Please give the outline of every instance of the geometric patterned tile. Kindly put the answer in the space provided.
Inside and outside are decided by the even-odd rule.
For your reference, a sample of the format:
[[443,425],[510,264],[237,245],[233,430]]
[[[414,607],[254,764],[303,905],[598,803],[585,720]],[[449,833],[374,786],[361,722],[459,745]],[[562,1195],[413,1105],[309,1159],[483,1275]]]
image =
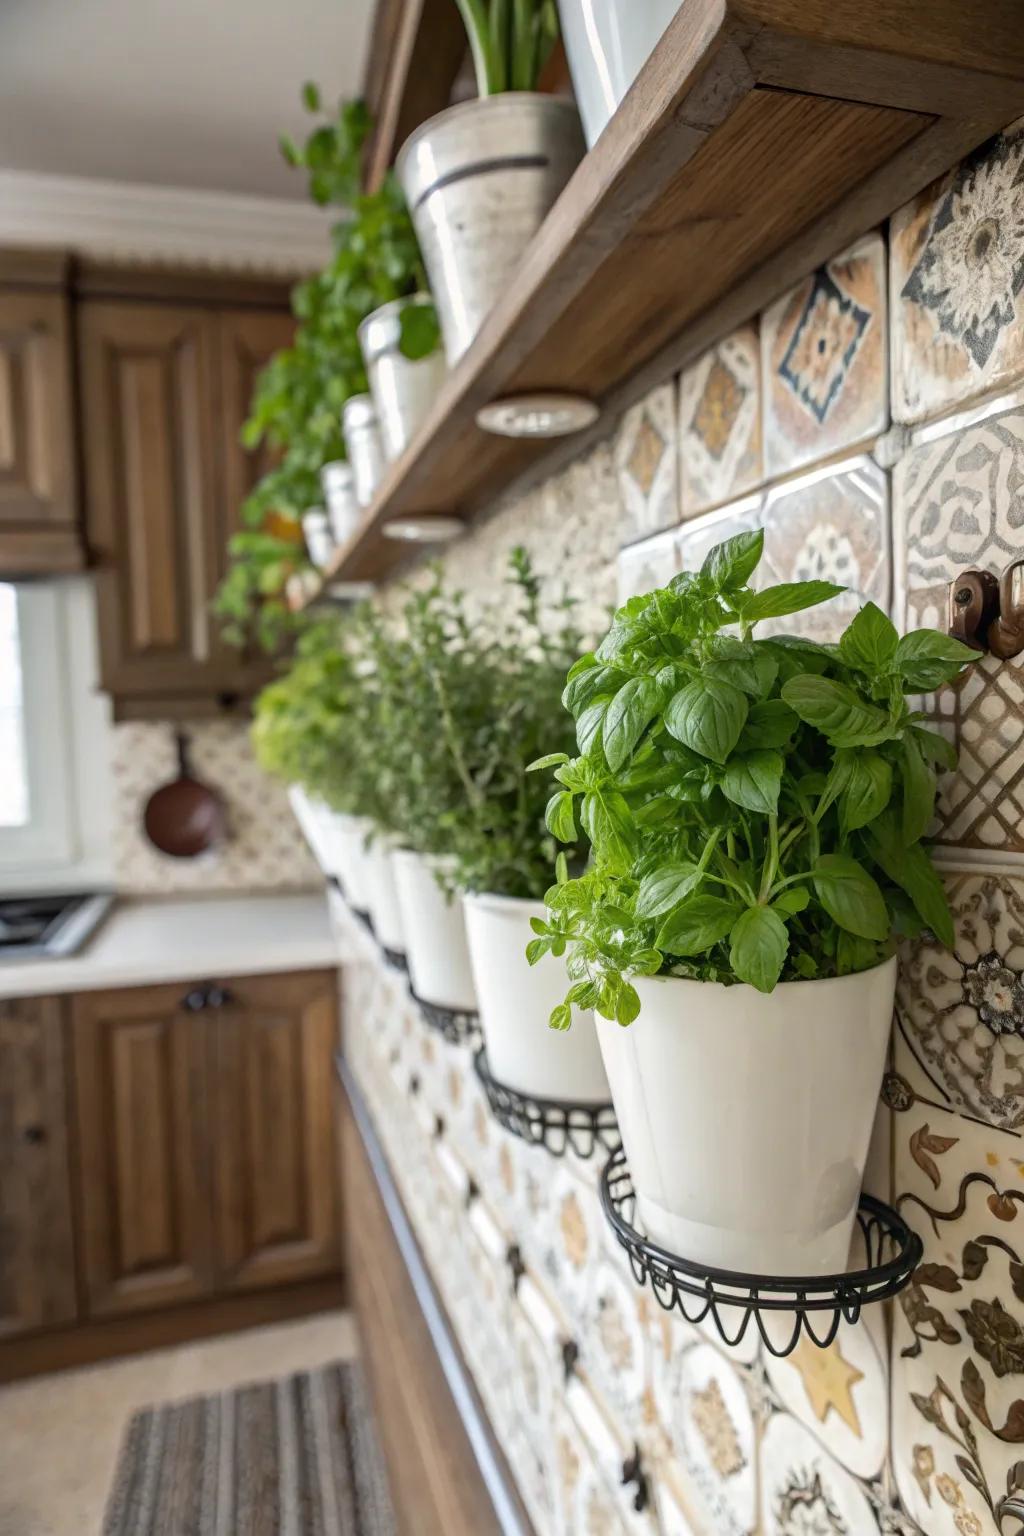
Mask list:
[[701,357],[680,375],[680,413],[681,509],[684,520],[737,497],[759,485],[763,475],[759,335],[756,323],[744,325]]
[[634,596],[638,596],[666,586],[679,569],[679,548],[676,534],[671,530],[623,548],[617,556],[617,601],[620,606]]
[[[1000,574],[1010,560],[1019,556],[1024,525],[1024,409],[997,407],[989,416],[936,437],[926,428],[894,472],[896,586],[903,594],[905,628],[928,624],[945,628],[948,587],[959,572],[973,566]],[[924,701],[932,722],[960,747],[960,769],[942,779],[935,839],[940,845],[1004,855],[1024,855],[1024,664],[988,657],[971,666],[957,683]]]
[[865,455],[827,469],[820,469],[768,492],[764,509],[765,550],[758,576],[759,582],[826,579],[848,589],[826,603],[786,620],[759,626],[759,633],[797,632],[821,641],[835,641],[860,607],[870,599],[887,612],[891,594],[888,477]]
[[676,1453],[686,1476],[686,1485],[708,1530],[724,1536],[745,1536],[756,1527],[756,1436],[753,1415],[742,1377],[728,1364],[714,1346],[704,1343],[686,1351],[677,1363],[675,1409],[671,1429]]
[[761,327],[766,471],[770,479],[859,444],[885,431],[888,423],[888,390],[885,244],[881,235],[873,232],[821,268],[763,313]]
[[915,422],[942,412],[982,392],[1000,387],[1024,370],[1024,125],[1018,125],[985,144],[896,214],[891,225],[893,414],[898,422]]
[[614,443],[613,454],[621,501],[620,543],[627,544],[679,522],[677,384],[674,380],[657,387],[627,412],[620,425]]
[[956,929],[955,949],[948,951],[928,935],[905,946],[897,993],[897,1016],[904,1038],[941,1101],[962,1113],[1008,1131],[1024,1132],[1024,882],[1008,875],[976,872],[947,874],[945,882]]

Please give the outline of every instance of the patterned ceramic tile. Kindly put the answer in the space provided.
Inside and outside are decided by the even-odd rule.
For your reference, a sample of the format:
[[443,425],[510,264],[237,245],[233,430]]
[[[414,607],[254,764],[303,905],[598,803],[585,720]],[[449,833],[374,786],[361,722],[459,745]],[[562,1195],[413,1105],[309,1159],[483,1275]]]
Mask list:
[[925,936],[908,946],[901,971],[896,1004],[901,1031],[934,1088],[948,1105],[995,1126],[1024,1132],[1024,881],[1000,874],[961,873],[948,876],[947,887],[956,925],[956,947],[947,953],[934,939]]
[[149,794],[177,773],[173,728],[160,724],[128,722],[114,727],[112,756],[115,883],[122,894],[138,896],[233,890],[294,890],[318,888],[323,882],[289,805],[285,789],[262,772],[252,755],[245,723],[206,720],[187,723],[183,728],[189,736],[195,772],[223,796],[228,810],[229,838],[224,846],[196,859],[174,859],[158,853],[143,835],[142,814]]
[[676,382],[672,382],[657,388],[627,412],[618,430],[613,452],[622,506],[621,543],[629,543],[677,523],[679,519]]
[[755,1424],[742,1377],[713,1345],[703,1343],[687,1351],[678,1362],[672,1433],[676,1454],[684,1470],[698,1515],[716,1535],[727,1536],[752,1531],[755,1526]]
[[765,1536],[874,1536],[878,1536],[879,1524],[868,1491],[827,1453],[802,1424],[783,1412],[771,1417],[760,1445],[762,1530]]
[[816,1441],[832,1453],[848,1470],[865,1479],[880,1477],[884,1466],[888,1442],[887,1379],[883,1341],[881,1347],[868,1327],[843,1323],[836,1341],[825,1351],[803,1336],[795,1351],[783,1359],[766,1356],[765,1367],[769,1379],[783,1406],[810,1431]]
[[[949,583],[963,570],[974,566],[998,574],[1021,553],[1024,524],[1024,409],[1019,406],[992,414],[936,437],[926,430],[894,472],[896,587],[904,590],[904,625],[946,627]],[[960,767],[941,781],[936,839],[940,845],[1024,856],[1024,666],[1020,658],[1002,663],[990,657],[971,667],[956,685],[927,700],[926,707],[935,724],[959,744]]]
[[1024,368],[1024,128],[1019,124],[982,147],[895,215],[891,227],[893,412],[898,421],[913,422],[941,412],[974,395],[1000,386]]
[[679,422],[682,517],[687,518],[737,498],[759,484],[763,476],[759,331],[756,323],[743,326],[711,350],[680,376],[680,417]]
[[763,509],[762,497],[755,494],[709,515],[685,524],[676,536],[679,552],[680,568],[686,570],[698,570],[707,554],[715,545],[741,532],[749,531],[761,525]]
[[759,632],[798,632],[823,641],[836,640],[852,616],[868,599],[888,611],[891,595],[888,477],[867,457],[862,456],[830,469],[818,471],[768,492],[764,508],[765,552],[758,576],[764,582],[827,579],[847,588],[846,592],[824,604],[784,620],[761,626]]
[[666,585],[680,568],[677,535],[673,532],[665,532],[622,549],[617,557],[618,603],[623,605],[629,598],[649,592]]
[[1017,1473],[1024,1439],[1024,1165],[1021,1140],[928,1104],[916,1103],[897,1117],[895,1167],[901,1212],[921,1235],[926,1250],[912,1286],[900,1295],[893,1340],[893,1464],[898,1490],[907,1509],[929,1536],[983,1536],[1000,1530],[1013,1512],[1024,1519],[1024,1469]]
[[867,440],[885,430],[888,420],[886,265],[884,240],[872,233],[812,275],[764,313],[761,330],[764,407],[765,467],[770,478]]
[[622,1423],[634,1431],[642,1419],[649,1372],[648,1351],[645,1323],[649,1311],[644,1294],[636,1285],[623,1256],[605,1254],[597,1258],[592,1268],[585,1310],[585,1327],[582,1339],[582,1363],[592,1384]]

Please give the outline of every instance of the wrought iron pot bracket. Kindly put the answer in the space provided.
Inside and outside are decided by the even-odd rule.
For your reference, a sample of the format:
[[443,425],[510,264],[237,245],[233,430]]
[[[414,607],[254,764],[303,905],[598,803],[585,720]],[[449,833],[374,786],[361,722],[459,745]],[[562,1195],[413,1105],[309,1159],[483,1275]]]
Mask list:
[[972,568],[960,573],[949,586],[949,633],[979,652],[987,651],[1002,660],[1012,659],[1024,652],[1024,594],[1018,595],[1024,584],[1024,557],[1012,561],[998,578],[990,572]]
[[418,996],[410,985],[410,993],[420,1009],[425,1022],[432,1028],[438,1031],[449,1044],[470,1044],[476,1037],[479,1027],[479,1016],[474,1010],[453,1008],[432,1003]]
[[872,1196],[861,1194],[857,1217],[865,1245],[866,1268],[840,1275],[790,1278],[755,1275],[711,1268],[674,1255],[646,1238],[635,1223],[636,1195],[622,1148],[613,1153],[601,1174],[600,1191],[602,1207],[620,1245],[626,1250],[637,1284],[649,1283],[663,1310],[677,1310],[689,1323],[698,1324],[710,1317],[726,1345],[735,1346],[744,1339],[752,1319],[768,1352],[782,1359],[797,1347],[802,1332],[819,1348],[827,1348],[835,1338],[842,1321],[856,1323],[864,1306],[894,1296],[906,1286],[924,1254],[921,1240],[894,1210]]
[[481,1046],[474,1058],[474,1066],[495,1119],[510,1133],[533,1145],[542,1146],[554,1157],[563,1157],[570,1149],[580,1160],[589,1160],[599,1147],[611,1152],[620,1145],[620,1137],[613,1107],[610,1102],[586,1103],[553,1100],[525,1094],[501,1083],[491,1075],[485,1049]]

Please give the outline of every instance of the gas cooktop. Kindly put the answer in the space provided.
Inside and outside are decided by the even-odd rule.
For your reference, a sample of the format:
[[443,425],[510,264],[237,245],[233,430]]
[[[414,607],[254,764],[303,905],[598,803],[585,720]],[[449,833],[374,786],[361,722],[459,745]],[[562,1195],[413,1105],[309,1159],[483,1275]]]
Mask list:
[[115,900],[111,893],[84,893],[0,897],[0,964],[16,959],[62,958],[75,953],[92,934],[106,915]]

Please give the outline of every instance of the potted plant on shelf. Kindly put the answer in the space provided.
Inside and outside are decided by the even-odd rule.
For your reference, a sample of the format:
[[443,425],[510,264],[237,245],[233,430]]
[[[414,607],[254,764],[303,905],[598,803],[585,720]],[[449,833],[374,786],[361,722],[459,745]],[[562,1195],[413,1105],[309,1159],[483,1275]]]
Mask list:
[[585,148],[578,115],[573,101],[537,92],[538,81],[559,33],[555,0],[457,0],[469,36],[480,98],[448,108],[417,128],[398,153],[397,170],[415,225],[437,307],[449,365],[464,353],[511,278],[523,254],[582,157]]
[[927,928],[949,945],[954,934],[941,883],[922,841],[933,811],[936,764],[953,765],[955,753],[905,699],[952,680],[974,653],[947,636],[926,629],[901,637],[879,608],[867,604],[834,647],[793,636],[756,639],[757,622],[800,612],[841,590],[823,581],[750,589],[764,539],[758,530],[712,549],[702,568],[623,606],[600,645],[571,668],[564,700],[577,721],[578,754],[549,756],[534,766],[554,766],[559,785],[548,807],[548,826],[568,843],[582,826],[593,849],[589,868],[553,891],[530,958],[567,948],[571,987],[550,1018],[557,1030],[569,1027],[571,1007],[593,1008],[642,1222],[652,1239],[684,1258],[732,1270],[784,1276],[832,1273],[844,1268],[889,1039],[899,936]]
[[567,60],[588,146],[593,147],[680,6],[680,0],[558,0],[558,11]]

